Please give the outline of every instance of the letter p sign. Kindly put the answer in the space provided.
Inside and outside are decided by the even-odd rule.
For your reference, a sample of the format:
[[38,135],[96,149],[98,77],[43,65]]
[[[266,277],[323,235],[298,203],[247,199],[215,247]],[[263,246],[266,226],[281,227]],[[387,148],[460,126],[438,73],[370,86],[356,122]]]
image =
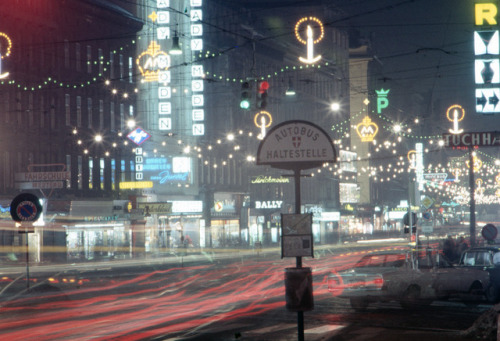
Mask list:
[[387,97],[390,90],[386,90],[382,89],[380,90],[375,90],[375,91],[377,94],[377,113],[380,114],[381,114],[382,110],[383,109],[387,108],[389,104],[389,101]]

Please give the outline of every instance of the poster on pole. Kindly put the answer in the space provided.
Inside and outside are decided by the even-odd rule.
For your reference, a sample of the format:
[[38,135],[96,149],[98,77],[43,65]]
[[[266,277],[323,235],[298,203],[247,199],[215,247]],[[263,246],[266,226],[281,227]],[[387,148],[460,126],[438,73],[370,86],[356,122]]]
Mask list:
[[313,257],[312,219],[312,213],[307,214],[281,214],[282,238],[282,257],[297,257],[308,256]]

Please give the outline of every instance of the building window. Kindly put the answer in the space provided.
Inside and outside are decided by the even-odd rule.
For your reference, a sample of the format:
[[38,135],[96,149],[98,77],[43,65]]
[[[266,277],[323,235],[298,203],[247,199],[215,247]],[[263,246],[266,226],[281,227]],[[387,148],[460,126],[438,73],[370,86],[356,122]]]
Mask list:
[[104,189],[104,176],[105,162],[104,158],[100,158],[99,161],[99,165],[100,183],[100,189]]
[[76,96],[76,111],[77,127],[81,127],[82,117],[81,99],[81,96]]
[[92,189],[93,187],[93,158],[91,157],[90,156],[88,161],[89,169],[89,188]]
[[82,190],[82,181],[83,163],[83,158],[80,154],[78,157],[78,181],[78,189]]
[[70,116],[71,112],[70,107],[70,96],[69,94],[65,94],[65,122],[66,126],[70,126]]
[[22,109],[22,96],[20,92],[16,92],[16,111],[17,115],[15,115],[15,117],[17,121],[17,125],[21,125],[22,123],[22,118],[23,114]]
[[110,102],[110,129],[111,131],[115,131],[115,104],[114,102]]
[[110,77],[113,80],[115,76],[114,73],[114,53],[112,52],[110,52],[109,59]]
[[102,75],[104,71],[104,58],[103,51],[100,47],[98,50],[98,58],[99,72],[99,76],[103,76]]
[[50,126],[52,130],[56,129],[56,114],[55,116],[56,110],[56,101],[54,97],[51,98],[50,113]]
[[92,128],[92,114],[93,116],[92,109],[92,98],[88,98],[87,101],[87,108],[88,120],[88,124],[87,126],[88,128]]
[[120,103],[120,130],[122,130],[122,132],[125,128],[124,111],[124,104],[122,103]]
[[65,40],[64,43],[64,64],[65,68],[69,68],[70,66],[69,44],[68,40]]
[[75,51],[76,67],[76,71],[79,72],[81,71],[81,44],[79,43],[75,43]]
[[124,77],[124,56],[121,54],[119,54],[119,68],[120,76],[120,80],[123,81]]
[[87,52],[86,50],[87,58],[87,73],[89,73],[89,75],[92,71],[92,47],[89,45],[87,45]]
[[103,130],[104,126],[104,102],[103,100],[99,100],[99,129],[102,130]]
[[133,83],[133,59],[134,58],[130,57],[128,59],[128,73],[129,83]]
[[28,123],[29,127],[33,127],[34,125],[34,114],[33,109],[34,111],[33,102],[33,93],[30,93],[28,97]]
[[46,120],[47,119],[46,116],[48,113],[45,109],[45,98],[42,94],[39,98],[40,117],[40,128],[44,129],[45,128]]
[[111,189],[114,190],[116,189],[115,183],[116,165],[116,161],[113,157],[113,159],[111,159]]

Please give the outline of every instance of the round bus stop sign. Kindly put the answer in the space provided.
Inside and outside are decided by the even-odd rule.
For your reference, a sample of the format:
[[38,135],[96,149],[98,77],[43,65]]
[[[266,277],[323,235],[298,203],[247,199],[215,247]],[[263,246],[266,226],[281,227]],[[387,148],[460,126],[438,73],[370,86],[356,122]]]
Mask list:
[[495,225],[491,224],[486,224],[482,229],[481,233],[484,238],[489,241],[494,241],[498,234],[498,231]]
[[35,221],[39,218],[41,214],[43,209],[37,196],[29,193],[22,193],[15,197],[11,203],[10,208],[10,213],[13,220],[17,222],[28,221]]

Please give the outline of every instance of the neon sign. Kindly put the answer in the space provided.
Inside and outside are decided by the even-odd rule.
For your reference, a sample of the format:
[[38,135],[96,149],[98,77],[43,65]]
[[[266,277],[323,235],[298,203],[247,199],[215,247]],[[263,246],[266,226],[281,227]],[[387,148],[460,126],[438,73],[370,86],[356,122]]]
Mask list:
[[[2,32],[0,32],[0,37],[2,37],[7,41],[7,45],[6,52],[2,54],[2,52],[0,49],[0,79],[3,79],[9,76],[9,72],[2,73],[2,60],[10,55],[12,46],[12,42],[9,36]],[[1,48],[1,44],[0,42],[0,46]]]
[[485,2],[476,2],[474,7],[475,15],[475,24],[479,30],[474,31],[474,53],[477,58],[474,62],[476,87],[475,91],[476,105],[476,112],[481,113],[500,113],[500,88],[498,85],[500,82],[500,63],[497,58],[500,54],[500,48],[499,31],[491,28],[498,25],[498,8],[496,3],[483,1]]
[[377,134],[379,129],[377,124],[371,121],[371,119],[367,116],[366,116],[361,123],[360,123],[356,126],[356,130],[362,142],[372,142]]
[[136,62],[138,66],[139,70],[143,77],[143,81],[148,82],[160,81],[160,80],[164,83],[168,83],[170,77],[165,73],[170,66],[170,56],[166,52],[162,51],[159,44],[154,41],[149,45],[147,50],[143,52],[137,57]]
[[383,109],[387,108],[389,104],[389,101],[387,97],[390,90],[384,90],[383,88],[380,90],[375,90],[375,91],[377,94],[377,113],[380,114],[381,114],[382,110]]
[[266,111],[259,111],[254,117],[254,123],[257,127],[261,129],[261,133],[259,137],[264,138],[266,133],[266,128],[270,127],[272,123],[272,117],[270,113]]
[[[459,134],[463,132],[463,129],[459,129],[459,127],[458,122],[463,120],[463,119],[465,115],[465,110],[459,105],[451,105],[447,110],[447,114],[446,112],[447,119],[451,122],[453,122],[453,129],[449,129],[449,132],[453,134]],[[451,112],[453,112],[452,116]]]
[[[318,43],[323,39],[324,35],[324,28],[322,22],[318,18],[314,17],[304,17],[297,22],[295,26],[295,33],[297,40],[306,46],[307,52],[307,58],[299,57],[299,60],[303,63],[310,64],[314,63],[318,61],[322,58],[321,55],[314,56],[314,45]],[[310,22],[314,24],[308,24],[306,30],[306,39],[303,39],[300,34],[300,29],[303,23]],[[313,25],[319,29],[319,34],[315,39],[313,31]]]

